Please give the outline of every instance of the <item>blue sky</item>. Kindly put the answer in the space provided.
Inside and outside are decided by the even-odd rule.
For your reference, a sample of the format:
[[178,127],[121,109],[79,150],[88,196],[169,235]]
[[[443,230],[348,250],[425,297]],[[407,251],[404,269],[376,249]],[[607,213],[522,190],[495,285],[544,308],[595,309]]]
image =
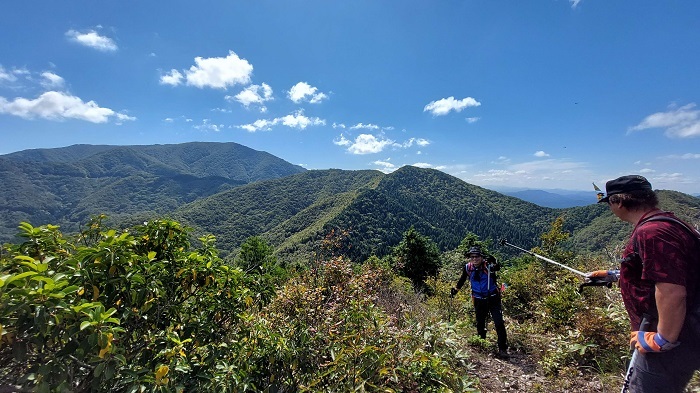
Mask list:
[[0,22],[0,154],[34,148],[62,147],[74,144],[169,144],[193,141],[236,142],[311,169],[378,169],[388,173],[404,165],[436,168],[476,185],[494,189],[509,187],[587,190],[619,175],[644,174],[656,188],[700,194],[700,1],[602,1],[598,0],[470,1],[287,0],[283,1],[14,1],[4,4]]

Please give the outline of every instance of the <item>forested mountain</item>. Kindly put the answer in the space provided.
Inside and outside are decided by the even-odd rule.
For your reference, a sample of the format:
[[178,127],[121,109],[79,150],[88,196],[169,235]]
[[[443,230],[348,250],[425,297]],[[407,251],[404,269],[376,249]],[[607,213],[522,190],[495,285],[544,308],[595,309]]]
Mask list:
[[361,260],[372,254],[384,255],[399,242],[403,233],[412,226],[435,241],[442,250],[454,249],[468,232],[473,232],[484,238],[498,239],[504,237],[527,246],[534,245],[539,236],[561,212],[555,209],[545,208],[464,182],[440,171],[406,166],[390,174],[373,171],[318,170],[243,186],[194,202],[173,213],[174,217],[203,232],[215,234],[222,250],[233,250],[248,236],[262,235],[278,248],[281,256],[291,259],[294,254],[309,254],[315,243],[332,229],[348,231],[347,253],[355,259]]
[[[266,153],[256,151],[234,143],[188,143],[179,145],[130,146],[104,146],[76,145],[65,148],[31,150],[0,156],[0,242],[12,241],[19,221],[27,221],[36,226],[48,223],[60,225],[65,233],[75,232],[94,215],[105,212],[117,225],[132,225],[155,216],[174,218],[192,227],[199,234],[213,234],[224,254],[232,252],[248,237],[258,235],[265,237],[282,258],[307,260],[320,241],[332,230],[348,232],[344,238],[346,253],[357,261],[373,254],[384,256],[401,240],[402,234],[412,226],[436,242],[442,251],[454,249],[469,231],[484,239],[505,239],[524,248],[535,246],[557,216],[564,216],[564,229],[573,235],[565,245],[576,251],[599,251],[606,247],[614,247],[629,235],[631,227],[612,216],[607,206],[594,204],[564,209],[547,208],[470,184],[440,171],[407,166],[389,174],[371,170],[305,170]],[[675,211],[681,217],[697,225],[700,220],[700,199],[678,192],[661,190],[659,194],[662,208]]]
[[[220,249],[228,251],[236,249],[248,236],[260,235],[268,239],[283,259],[308,258],[326,233],[332,230],[348,232],[344,251],[355,260],[362,260],[372,254],[384,256],[400,241],[403,233],[412,226],[436,242],[442,251],[454,249],[469,231],[484,239],[505,239],[526,248],[537,245],[540,235],[548,230],[556,217],[564,216],[564,230],[573,234],[566,245],[573,250],[598,252],[624,241],[631,231],[630,225],[615,218],[606,205],[592,205],[563,209],[546,208],[473,185],[439,171],[406,166],[390,174],[372,171],[317,170],[243,186],[193,202],[174,212],[173,217],[195,228],[198,232],[215,234]],[[678,216],[697,224],[700,219],[700,200],[682,193],[660,190],[659,195],[662,208],[677,212]]]
[[257,151],[235,143],[201,143],[195,142],[175,145],[111,146],[75,145],[66,148],[29,150],[0,156],[0,243],[12,240],[19,222],[28,221],[35,225],[50,223],[61,225],[66,232],[74,231],[92,215],[103,213],[118,221],[136,215],[167,214],[185,203],[251,182],[280,177],[305,171],[304,169],[264,152]]

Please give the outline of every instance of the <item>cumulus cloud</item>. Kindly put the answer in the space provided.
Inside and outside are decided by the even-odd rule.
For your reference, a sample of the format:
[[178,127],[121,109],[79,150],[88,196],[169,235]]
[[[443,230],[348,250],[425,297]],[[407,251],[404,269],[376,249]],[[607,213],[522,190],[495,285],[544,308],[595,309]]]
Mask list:
[[75,30],[70,30],[65,33],[69,40],[84,46],[105,52],[113,52],[118,50],[118,47],[112,39],[101,35],[94,30],[90,30],[86,33],[82,33]]
[[334,129],[337,128],[345,129],[346,128],[345,124],[341,123],[335,123],[335,121],[332,125],[332,126]]
[[63,78],[54,73],[46,71],[41,74],[42,78],[41,84],[44,88],[48,89],[52,89],[56,88],[60,89],[64,87],[65,82]]
[[267,109],[264,103],[273,99],[272,95],[273,93],[272,88],[263,82],[262,85],[251,85],[246,87],[239,93],[233,97],[229,96],[224,97],[228,100],[234,100],[240,103],[247,108],[251,105],[259,105],[261,112],[266,112]]
[[340,146],[347,146],[351,144],[352,142],[346,138],[345,137],[342,133],[339,137],[333,140],[333,143]]
[[310,86],[307,82],[299,82],[289,90],[288,95],[289,99],[295,103],[299,103],[303,101],[307,101],[310,103],[319,103],[329,97],[325,93],[317,92],[318,88]]
[[665,112],[659,112],[649,115],[637,125],[629,128],[628,133],[648,129],[658,128],[665,129],[665,135],[674,138],[687,138],[700,136],[700,110],[694,109],[696,105],[694,102],[678,108],[672,108]]
[[353,141],[348,139],[342,134],[338,138],[334,139],[333,143],[340,146],[347,146],[347,151],[352,154],[360,155],[378,153],[388,148],[403,149],[409,148],[415,145],[423,147],[431,144],[428,140],[421,138],[411,138],[401,143],[395,141],[385,137],[384,135],[360,134]]
[[245,85],[249,85],[253,67],[247,60],[240,58],[234,51],[229,51],[229,55],[225,57],[216,57],[208,58],[198,57],[194,58],[195,64],[188,69],[181,72],[175,69],[171,70],[168,74],[162,76],[160,80],[161,84],[167,84],[175,86],[180,84],[184,81],[187,85],[203,88],[207,87],[218,89],[225,89],[230,86],[238,84]]
[[118,125],[123,121],[131,121],[137,119],[124,114],[118,113],[111,109],[101,107],[93,101],[84,102],[78,97],[64,93],[55,91],[50,91],[44,93],[37,98],[32,100],[24,98],[17,98],[13,101],[9,101],[3,97],[0,97],[0,113],[5,113],[21,117],[27,119],[42,118],[51,120],[77,119],[95,123],[106,123],[113,117]]
[[310,126],[316,126],[325,125],[325,120],[315,117],[308,117],[304,115],[302,109],[292,114],[270,120],[262,119],[255,121],[254,123],[236,126],[238,128],[240,128],[250,132],[265,131],[271,130],[272,127],[280,124],[292,128],[300,129],[302,130]]
[[547,153],[543,151],[538,151],[534,153],[535,158],[536,157],[548,157],[551,156]]
[[176,86],[182,83],[183,77],[184,77],[182,73],[175,69],[173,69],[168,73],[166,74],[161,76],[160,80],[160,84],[170,85],[172,86]]
[[431,112],[433,116],[440,116],[447,115],[450,111],[460,112],[466,108],[479,106],[482,104],[471,97],[467,97],[461,100],[456,100],[452,95],[450,97],[431,102],[424,107],[424,112]]
[[387,147],[393,145],[394,141],[380,137],[376,137],[370,134],[361,134],[356,137],[354,142],[348,147],[348,151],[353,154],[361,155],[375,153],[379,153]]

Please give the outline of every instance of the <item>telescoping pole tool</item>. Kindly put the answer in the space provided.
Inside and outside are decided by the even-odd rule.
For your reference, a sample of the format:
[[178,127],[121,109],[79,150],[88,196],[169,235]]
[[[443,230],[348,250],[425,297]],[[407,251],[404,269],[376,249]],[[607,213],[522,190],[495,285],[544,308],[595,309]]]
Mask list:
[[500,244],[514,248],[533,256],[542,260],[560,267],[570,271],[576,274],[585,278],[586,280],[585,282],[579,285],[579,292],[586,286],[607,286],[608,288],[612,287],[612,283],[610,282],[594,278],[590,278],[586,277],[586,273],[580,271],[533,252],[514,245],[509,243],[505,239],[501,239]]

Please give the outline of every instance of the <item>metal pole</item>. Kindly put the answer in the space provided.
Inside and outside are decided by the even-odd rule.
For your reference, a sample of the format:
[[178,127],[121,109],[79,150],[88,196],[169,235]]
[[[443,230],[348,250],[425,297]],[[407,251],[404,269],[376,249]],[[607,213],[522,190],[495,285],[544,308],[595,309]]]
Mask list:
[[509,243],[504,239],[500,240],[500,245],[506,245],[517,249],[547,262],[554,264],[570,271],[581,276],[586,277],[585,273],[567,266],[555,261],[525,249],[519,247]]
[[[491,275],[490,268],[490,264],[487,263],[487,294],[491,293],[490,292],[490,278],[491,280],[490,273]],[[486,263],[485,260],[484,263]]]

